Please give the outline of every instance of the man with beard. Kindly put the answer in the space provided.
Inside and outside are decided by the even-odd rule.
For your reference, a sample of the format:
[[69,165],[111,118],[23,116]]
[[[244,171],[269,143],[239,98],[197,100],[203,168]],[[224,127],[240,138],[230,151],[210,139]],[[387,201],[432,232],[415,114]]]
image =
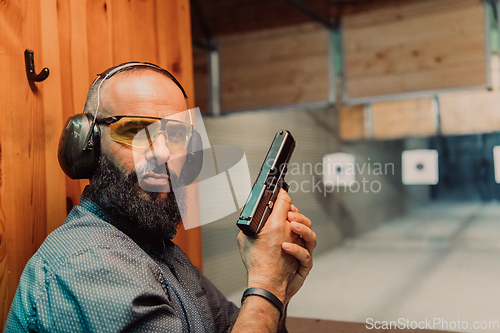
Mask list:
[[[90,89],[86,105],[87,112],[94,113],[100,132],[100,153],[97,167],[77,206],[73,208],[64,224],[48,236],[25,268],[8,317],[5,332],[266,332],[285,331],[285,310],[290,298],[299,290],[312,266],[312,254],[317,238],[310,228],[311,222],[292,205],[286,191],[281,191],[266,225],[256,237],[250,238],[240,232],[238,239],[241,256],[248,273],[248,289],[241,310],[228,301],[192,264],[184,253],[171,241],[181,220],[178,204],[184,199],[181,191],[171,192],[172,185],[182,181],[182,171],[187,159],[185,153],[187,141],[173,133],[168,124],[189,124],[186,114],[187,105],[183,88],[168,72],[150,65],[119,66],[112,76],[101,76]],[[137,144],[121,130],[150,119],[162,125],[147,136],[147,146]]]

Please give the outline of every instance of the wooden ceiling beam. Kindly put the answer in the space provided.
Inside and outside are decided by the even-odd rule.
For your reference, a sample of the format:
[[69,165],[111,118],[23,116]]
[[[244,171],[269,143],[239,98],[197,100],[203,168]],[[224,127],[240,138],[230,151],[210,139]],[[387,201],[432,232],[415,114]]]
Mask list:
[[[192,32],[193,38],[200,39],[207,39],[220,36],[293,25],[314,21],[310,14],[305,13],[288,3],[292,0],[191,0],[191,10]],[[396,6],[417,0],[299,0],[302,4],[316,13],[327,21],[338,19],[342,16],[376,9],[381,7]]]
[[293,6],[298,10],[309,16],[313,20],[317,21],[326,27],[326,28],[334,30],[338,30],[340,23],[340,16],[337,16],[334,20],[326,16],[322,13],[317,11],[302,0],[286,0],[289,4]]
[[[197,1],[199,6],[199,11],[204,18],[200,20],[196,14],[192,11],[192,29],[194,38],[204,38],[203,26],[203,20],[213,36],[219,36],[272,28],[299,24],[312,21],[311,17],[298,10],[289,4],[284,0],[221,0],[217,1]],[[330,6],[325,0],[301,0],[306,4],[326,17],[329,17],[331,11]]]

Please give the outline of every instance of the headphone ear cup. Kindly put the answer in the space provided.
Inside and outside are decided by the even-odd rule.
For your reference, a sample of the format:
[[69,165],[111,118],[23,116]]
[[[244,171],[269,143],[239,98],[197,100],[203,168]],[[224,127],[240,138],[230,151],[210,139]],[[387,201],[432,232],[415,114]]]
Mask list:
[[[68,118],[64,129],[59,140],[58,155],[59,164],[66,175],[72,179],[89,179],[94,175],[100,151],[100,136],[99,127],[95,125],[93,129],[90,128],[92,121],[92,115],[81,113]],[[93,146],[85,149],[87,134],[92,130],[93,132],[91,138]]]
[[203,162],[203,145],[202,140],[200,134],[194,130],[187,148],[187,154],[185,162],[180,174],[180,184],[186,186],[194,182],[199,175],[201,171]]

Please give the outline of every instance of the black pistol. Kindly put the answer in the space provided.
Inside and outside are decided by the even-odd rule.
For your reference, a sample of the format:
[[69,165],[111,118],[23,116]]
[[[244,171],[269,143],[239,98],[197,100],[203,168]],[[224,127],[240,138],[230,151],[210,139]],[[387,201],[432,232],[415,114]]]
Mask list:
[[287,167],[290,159],[295,147],[295,140],[289,131],[285,130],[281,130],[276,135],[265,159],[258,177],[254,185],[238,220],[237,225],[245,235],[252,236],[256,234],[262,229],[271,213],[276,199],[281,188],[287,191],[289,187],[284,178],[287,172]]

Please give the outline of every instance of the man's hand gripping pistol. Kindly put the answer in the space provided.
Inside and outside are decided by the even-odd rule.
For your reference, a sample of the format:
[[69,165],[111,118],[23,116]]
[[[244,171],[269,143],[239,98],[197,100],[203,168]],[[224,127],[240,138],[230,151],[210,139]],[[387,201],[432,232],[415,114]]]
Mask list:
[[244,234],[248,236],[252,236],[258,233],[262,229],[271,213],[276,199],[281,188],[288,191],[289,185],[285,182],[284,178],[287,172],[287,167],[295,146],[295,141],[290,132],[283,129],[277,133],[261,168],[260,173],[254,185],[238,220],[237,224]]

